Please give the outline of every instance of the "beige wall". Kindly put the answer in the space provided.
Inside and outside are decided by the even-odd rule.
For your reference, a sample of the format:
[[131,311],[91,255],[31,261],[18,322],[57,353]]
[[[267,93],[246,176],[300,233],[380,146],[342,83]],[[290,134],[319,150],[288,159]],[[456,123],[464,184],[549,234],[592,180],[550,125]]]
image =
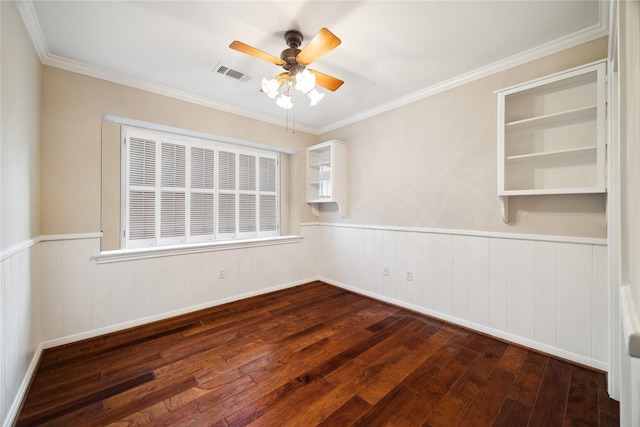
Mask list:
[[322,135],[320,140],[337,139],[349,142],[348,174],[349,218],[341,220],[335,208],[327,206],[321,212],[321,221],[382,225],[597,237],[606,237],[605,210],[605,195],[591,195],[510,197],[510,225],[502,223],[497,193],[497,145],[496,90],[607,57],[607,39],[603,38],[470,83]]
[[52,67],[44,66],[43,70],[42,205],[43,211],[42,234],[62,234],[96,232],[104,228],[105,234],[103,249],[115,249],[119,238],[114,234],[119,228],[120,212],[119,208],[120,180],[119,125],[101,120],[104,114],[149,122],[298,151],[283,162],[289,169],[282,172],[282,184],[284,192],[290,194],[290,201],[284,200],[289,209],[283,208],[283,231],[295,232],[300,217],[303,170],[297,163],[303,161],[302,150],[317,141],[317,136],[299,132],[286,132],[284,128],[213,109]]
[[603,38],[464,85],[319,136],[302,133],[287,133],[280,127],[121,85],[46,66],[43,71],[42,216],[42,234],[61,234],[106,231],[104,249],[118,247],[115,230],[119,229],[119,150],[116,139],[119,129],[115,124],[101,121],[103,114],[123,117],[298,150],[290,159],[289,173],[290,209],[283,209],[284,219],[292,233],[297,233],[297,223],[317,220],[304,202],[304,147],[333,138],[346,141],[349,146],[348,174],[349,217],[343,220],[332,205],[322,207],[321,221],[364,224],[600,237],[606,237],[605,195],[510,197],[510,225],[502,223],[496,189],[496,105],[495,90],[606,57],[607,41]]
[[26,31],[21,17],[13,2],[0,1],[0,75],[0,237],[0,336],[0,425],[11,425],[19,407],[22,396],[24,380],[29,371],[29,366],[41,341],[40,328],[40,308],[38,262],[38,250],[34,247],[25,247],[30,240],[39,236],[39,185],[41,65]]
[[23,25],[21,17],[12,2],[2,2],[1,71],[1,150],[0,229],[0,249],[5,249],[35,237],[39,236],[39,170],[40,130],[40,99],[41,65]]

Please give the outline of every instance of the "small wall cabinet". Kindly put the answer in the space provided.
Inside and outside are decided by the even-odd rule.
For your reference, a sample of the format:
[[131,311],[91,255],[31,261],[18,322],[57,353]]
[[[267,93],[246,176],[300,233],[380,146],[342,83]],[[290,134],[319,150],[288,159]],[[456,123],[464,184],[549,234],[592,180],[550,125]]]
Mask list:
[[346,143],[336,140],[332,140],[312,146],[307,148],[307,201],[311,206],[315,216],[319,216],[319,204],[324,203],[336,203],[341,217],[347,217],[346,177]]
[[599,193],[606,192],[605,160],[606,155],[606,61],[599,61],[496,92],[498,97],[498,195],[502,201],[503,221],[508,222],[508,196],[554,194]]

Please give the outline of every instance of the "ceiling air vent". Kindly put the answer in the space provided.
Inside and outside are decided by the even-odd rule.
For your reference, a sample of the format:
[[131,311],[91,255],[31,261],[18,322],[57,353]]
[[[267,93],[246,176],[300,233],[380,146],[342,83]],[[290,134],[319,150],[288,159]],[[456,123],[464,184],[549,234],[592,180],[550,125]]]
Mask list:
[[214,69],[214,71],[220,74],[225,75],[238,80],[245,82],[250,80],[251,76],[245,74],[239,71],[230,68],[223,65],[218,64]]

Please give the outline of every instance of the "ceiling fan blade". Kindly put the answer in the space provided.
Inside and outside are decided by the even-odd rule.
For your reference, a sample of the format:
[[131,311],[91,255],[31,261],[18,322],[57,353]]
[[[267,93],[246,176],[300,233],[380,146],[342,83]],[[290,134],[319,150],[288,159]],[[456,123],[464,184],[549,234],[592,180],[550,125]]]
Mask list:
[[315,75],[316,79],[316,84],[320,86],[331,91],[337,90],[345,82],[329,75],[318,72],[314,70],[309,69],[309,71]]
[[233,41],[229,46],[230,48],[238,51],[255,57],[272,63],[280,66],[285,64],[285,61],[279,58],[262,51],[246,44],[238,41]]
[[297,56],[297,62],[303,65],[308,65],[310,64],[325,54],[329,52],[341,44],[341,40],[332,33],[327,28],[322,28]]

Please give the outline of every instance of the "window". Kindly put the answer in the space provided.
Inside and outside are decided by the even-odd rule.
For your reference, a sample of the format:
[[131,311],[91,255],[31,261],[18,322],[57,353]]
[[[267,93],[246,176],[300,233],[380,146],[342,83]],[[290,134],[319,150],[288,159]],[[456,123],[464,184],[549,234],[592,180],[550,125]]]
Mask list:
[[123,248],[133,248],[235,239],[278,236],[279,230],[278,153],[243,147],[238,147],[218,142],[126,127],[124,131],[123,204]]

